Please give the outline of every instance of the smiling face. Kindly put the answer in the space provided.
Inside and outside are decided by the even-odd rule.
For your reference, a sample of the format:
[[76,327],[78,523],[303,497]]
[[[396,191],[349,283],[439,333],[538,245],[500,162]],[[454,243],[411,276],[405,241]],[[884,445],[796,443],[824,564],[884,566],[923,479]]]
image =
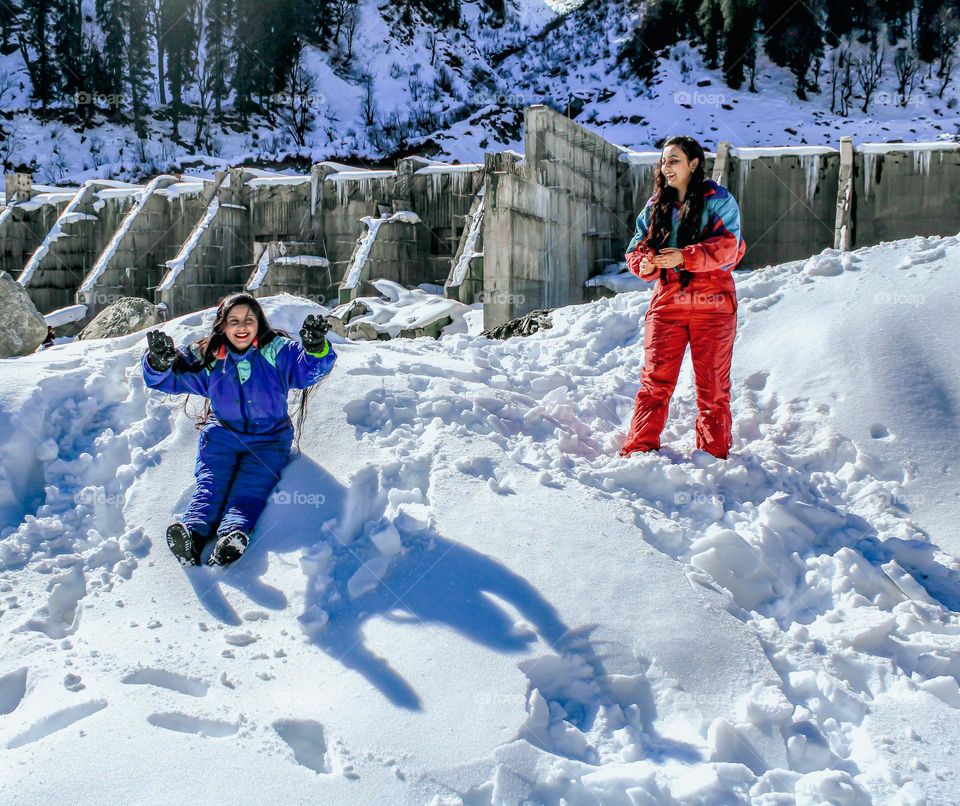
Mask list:
[[248,348],[256,337],[258,330],[258,322],[256,316],[250,307],[245,304],[239,304],[230,309],[226,317],[223,327],[223,333],[233,348],[238,351],[242,351]]
[[691,177],[699,163],[698,159],[689,160],[683,151],[678,145],[673,144],[665,147],[661,155],[661,171],[668,184],[682,194],[686,189]]

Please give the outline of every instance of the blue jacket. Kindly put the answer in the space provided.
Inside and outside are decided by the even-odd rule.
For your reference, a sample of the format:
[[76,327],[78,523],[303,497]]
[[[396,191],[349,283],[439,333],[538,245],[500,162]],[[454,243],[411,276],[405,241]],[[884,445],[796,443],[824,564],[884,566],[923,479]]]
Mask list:
[[[290,389],[305,389],[314,385],[330,372],[337,357],[328,340],[324,351],[317,353],[308,353],[300,342],[281,336],[277,336],[262,348],[252,346],[241,354],[223,348],[212,365],[197,372],[167,370],[159,373],[150,366],[145,352],[141,362],[144,381],[148,387],[172,394],[195,394],[209,398],[215,421],[238,433],[253,435],[271,434],[292,426],[287,405],[287,394]],[[188,350],[177,349],[179,354],[191,365],[200,365],[200,356],[194,347]]]
[[[711,180],[707,180],[704,195],[705,201],[701,221],[701,237],[699,242],[683,247],[684,265],[673,270],[678,273],[681,268],[690,272],[727,271],[733,269],[742,258],[746,249],[741,233],[740,212],[738,204],[728,189]],[[630,253],[639,246],[650,225],[655,198],[651,197],[638,217],[636,224],[636,232],[625,252]],[[672,231],[666,246],[676,248],[679,223],[679,212],[682,206],[679,202],[674,204],[672,212]]]

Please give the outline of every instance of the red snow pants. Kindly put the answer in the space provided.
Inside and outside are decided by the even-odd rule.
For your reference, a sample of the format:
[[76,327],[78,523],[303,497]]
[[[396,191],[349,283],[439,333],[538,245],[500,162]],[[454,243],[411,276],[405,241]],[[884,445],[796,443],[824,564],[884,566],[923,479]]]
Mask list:
[[670,399],[676,385],[686,348],[689,343],[695,377],[696,395],[699,414],[696,424],[696,446],[719,458],[726,459],[732,444],[730,402],[730,369],[737,322],[737,302],[733,278],[729,271],[717,270],[693,273],[687,289],[682,289],[675,273],[667,272],[667,282],[659,281],[645,318],[644,359],[640,388],[635,399],[635,408],[626,440],[620,452],[621,457],[636,452],[660,448],[660,435],[666,423]]

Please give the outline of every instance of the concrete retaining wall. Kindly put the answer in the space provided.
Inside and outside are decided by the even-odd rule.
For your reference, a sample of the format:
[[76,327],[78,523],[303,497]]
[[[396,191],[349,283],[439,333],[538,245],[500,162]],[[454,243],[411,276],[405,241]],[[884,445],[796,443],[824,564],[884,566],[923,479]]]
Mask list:
[[87,305],[90,317],[122,297],[139,297],[152,300],[157,287],[166,271],[165,262],[173,258],[204,211],[201,197],[202,183],[182,183],[172,176],[161,176],[150,181],[141,197],[137,199],[102,251],[77,292],[76,300]]
[[27,261],[17,279],[27,292],[40,312],[45,313],[74,304],[79,287],[109,239],[118,228],[142,190],[122,183],[108,183],[95,180],[84,184],[65,207],[40,244]]
[[852,213],[852,235],[849,249],[919,235],[923,236],[956,234],[960,229],[960,143],[928,143],[924,144],[862,144],[854,146],[854,201]]

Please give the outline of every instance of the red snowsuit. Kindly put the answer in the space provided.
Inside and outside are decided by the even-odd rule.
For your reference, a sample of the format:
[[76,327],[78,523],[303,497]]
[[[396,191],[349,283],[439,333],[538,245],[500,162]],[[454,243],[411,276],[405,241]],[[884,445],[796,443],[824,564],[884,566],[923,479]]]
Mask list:
[[[732,270],[743,256],[746,247],[740,235],[740,215],[736,201],[726,188],[708,180],[706,189],[701,241],[682,248],[684,262],[682,269],[693,274],[685,290],[681,288],[678,270],[671,269],[661,273],[645,318],[644,364],[634,412],[621,455],[660,448],[660,436],[667,419],[669,402],[677,381],[686,347],[690,343],[699,413],[696,425],[696,446],[720,458],[727,458],[732,443],[730,404],[730,370],[737,317],[737,301]],[[643,253],[644,247],[639,245],[649,226],[652,207],[652,198],[638,218],[637,231],[628,249],[628,264],[635,273],[637,259],[630,252]],[[676,203],[672,231],[669,246],[675,246],[680,204]]]

